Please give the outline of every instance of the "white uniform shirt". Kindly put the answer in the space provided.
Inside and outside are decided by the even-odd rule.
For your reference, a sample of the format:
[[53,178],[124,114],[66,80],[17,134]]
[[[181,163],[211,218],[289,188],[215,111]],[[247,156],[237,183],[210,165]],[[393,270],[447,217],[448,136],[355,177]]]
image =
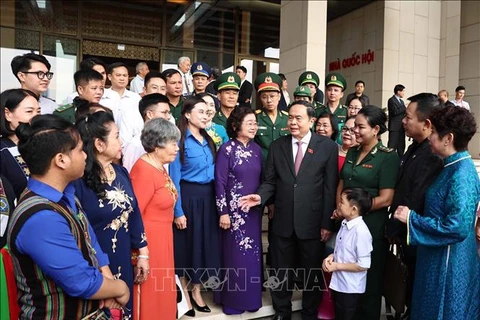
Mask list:
[[99,102],[99,104],[112,110],[113,115],[116,123],[118,124],[118,120],[120,108],[120,99],[121,101],[119,94],[111,89],[105,89],[104,92],[103,96]]
[[[354,263],[363,268],[370,268],[371,260],[371,253],[373,249],[371,234],[361,216],[349,221],[345,219],[341,222],[341,227],[337,235],[334,253],[334,262],[341,263]],[[356,272],[340,271],[334,271],[332,277],[329,287],[337,292],[348,293],[364,293],[366,288],[367,271]]]
[[52,114],[59,106],[53,101],[49,99],[42,96],[40,96],[39,100],[39,104],[41,109],[41,113],[42,115],[47,114]]
[[[119,107],[117,112],[118,116],[117,116],[115,121],[118,125],[123,147],[135,136],[141,134],[144,124],[144,122],[139,111],[139,102],[141,99],[140,95],[125,89],[122,97],[120,97],[120,102]],[[108,89],[105,92],[114,90]]]
[[451,102],[456,106],[464,108],[470,111],[470,108],[469,103],[463,100],[461,101],[452,100],[449,102]]
[[135,78],[130,82],[130,91],[137,93],[139,93],[139,94],[144,91],[144,79],[137,74]]

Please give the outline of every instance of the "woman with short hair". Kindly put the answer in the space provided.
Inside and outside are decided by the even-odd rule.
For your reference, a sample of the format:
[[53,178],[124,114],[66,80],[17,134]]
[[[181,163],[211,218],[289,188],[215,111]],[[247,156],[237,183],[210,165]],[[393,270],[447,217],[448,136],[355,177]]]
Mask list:
[[[221,292],[220,298],[224,313],[229,315],[242,313],[246,311],[255,311],[261,307],[262,303],[261,295],[262,285],[260,281],[255,282],[251,279],[262,279],[262,244],[261,237],[262,215],[260,208],[253,208],[248,212],[242,211],[238,206],[237,201],[240,197],[256,192],[260,184],[262,165],[262,154],[260,146],[253,141],[258,128],[255,113],[251,108],[239,107],[233,111],[227,121],[227,131],[231,139],[219,148],[216,160],[215,176],[216,202],[220,226],[222,230],[223,263],[222,268],[227,271],[224,277],[226,281]],[[242,290],[228,290],[237,287]],[[241,272],[236,274],[236,270]]]
[[404,206],[399,206],[394,213],[394,217],[407,225],[407,244],[417,246],[417,263],[410,318],[432,320],[463,319],[480,319],[480,261],[477,253],[474,226],[477,207],[480,199],[480,181],[470,154],[467,149],[469,142],[477,130],[474,116],[466,109],[453,106],[436,109],[429,118],[433,126],[429,140],[432,151],[443,159],[444,167],[434,182],[426,191],[424,214],[420,215]]
[[135,319],[151,319],[153,314],[166,319],[175,319],[176,311],[176,300],[177,294],[175,287],[173,235],[172,225],[174,218],[174,206],[178,196],[176,188],[164,167],[172,162],[177,156],[180,131],[175,125],[162,118],[156,118],[147,121],[141,135],[141,141],[146,153],[140,157],[132,168],[130,175],[149,242],[150,268],[155,272],[142,284],[139,300],[134,312],[140,311]]
[[337,141],[338,135],[339,133],[338,126],[337,122],[335,118],[332,114],[326,112],[322,112],[324,113],[320,114],[315,123],[315,130],[316,134],[328,137],[329,138],[334,141]]

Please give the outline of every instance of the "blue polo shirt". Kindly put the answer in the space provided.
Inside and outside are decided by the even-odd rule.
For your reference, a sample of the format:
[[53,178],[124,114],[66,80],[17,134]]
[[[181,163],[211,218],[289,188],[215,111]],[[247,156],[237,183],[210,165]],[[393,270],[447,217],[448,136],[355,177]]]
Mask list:
[[[100,288],[103,282],[103,277],[100,270],[88,264],[78,247],[67,222],[60,214],[50,210],[42,210],[30,217],[21,228],[15,240],[15,244],[19,252],[29,256],[40,268],[50,278],[70,296],[87,299],[94,295]],[[73,185],[69,184],[63,193],[40,181],[30,178],[27,186],[34,193],[56,203],[61,202],[71,208],[73,212],[77,213],[77,208],[75,202]],[[108,256],[104,254],[99,245],[93,229],[88,225],[92,245],[95,250],[100,268],[109,264]]]

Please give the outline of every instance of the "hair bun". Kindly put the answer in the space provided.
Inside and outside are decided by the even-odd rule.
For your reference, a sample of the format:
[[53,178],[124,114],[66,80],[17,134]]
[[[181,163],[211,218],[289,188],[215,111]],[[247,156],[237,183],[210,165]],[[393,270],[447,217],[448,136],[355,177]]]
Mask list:
[[15,130],[15,133],[18,138],[20,142],[23,142],[29,139],[30,139],[33,134],[33,130],[30,124],[28,123],[24,123],[20,122],[18,126]]
[[87,109],[89,104],[89,101],[86,100],[79,97],[75,97],[72,103],[76,110],[77,109]]

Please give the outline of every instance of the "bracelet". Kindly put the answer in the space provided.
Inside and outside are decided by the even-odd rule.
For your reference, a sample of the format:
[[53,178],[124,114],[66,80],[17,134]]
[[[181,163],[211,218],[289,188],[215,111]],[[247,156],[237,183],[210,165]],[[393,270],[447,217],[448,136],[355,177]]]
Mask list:
[[144,259],[149,260],[149,255],[139,255],[138,254],[137,259]]

